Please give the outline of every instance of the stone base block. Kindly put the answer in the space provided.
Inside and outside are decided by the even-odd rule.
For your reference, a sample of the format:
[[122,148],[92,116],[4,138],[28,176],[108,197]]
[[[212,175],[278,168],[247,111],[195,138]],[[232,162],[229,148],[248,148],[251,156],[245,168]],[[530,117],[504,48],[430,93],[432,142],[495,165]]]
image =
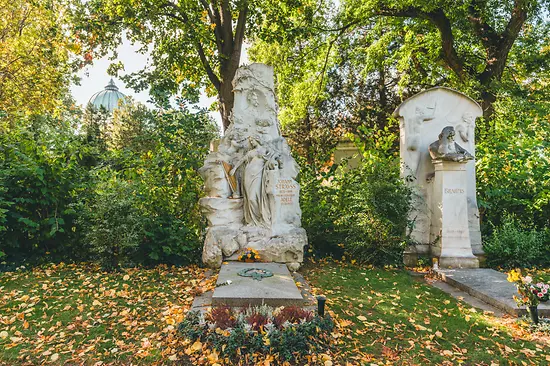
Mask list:
[[208,221],[210,227],[219,226],[233,226],[235,225],[242,226],[244,217],[242,209],[243,203],[243,199],[237,199],[213,197],[204,197],[199,200],[199,204]]
[[239,250],[241,248],[239,241],[244,240],[240,234],[239,228],[232,228],[223,226],[225,227],[211,227],[207,229],[207,231],[203,248],[203,253],[202,260],[209,268],[219,268],[221,265],[223,260],[223,256],[230,256]]
[[[508,282],[506,273],[499,272],[491,269],[454,269],[444,270],[442,269],[437,271],[443,281],[487,303],[512,315],[518,316],[526,314],[525,308],[518,308],[513,298],[518,293],[515,284]],[[538,308],[539,316],[550,316],[550,303],[540,303]]]
[[439,259],[439,267],[443,269],[452,268],[479,268],[479,262],[478,258],[474,256],[470,257],[458,257],[441,256]]
[[263,243],[258,243],[259,244],[256,248],[265,261],[284,263],[303,263],[304,248],[307,244],[307,235],[305,229],[301,228],[295,228],[288,232],[288,233],[273,237]]
[[403,255],[403,262],[405,266],[410,267],[416,267],[418,263],[418,254],[415,252],[409,251],[411,252],[404,252]]
[[[218,287],[214,290],[212,298],[212,306],[227,305],[234,307],[265,305],[277,307],[281,306],[296,305],[300,306],[304,304],[304,299],[293,278],[285,265],[276,263],[250,263],[228,262],[222,265],[217,281],[218,284],[226,283],[229,279],[231,284]],[[238,272],[247,268],[259,268],[268,270],[273,273],[273,277],[265,277],[260,280],[256,280],[250,277],[243,277],[238,275]]]

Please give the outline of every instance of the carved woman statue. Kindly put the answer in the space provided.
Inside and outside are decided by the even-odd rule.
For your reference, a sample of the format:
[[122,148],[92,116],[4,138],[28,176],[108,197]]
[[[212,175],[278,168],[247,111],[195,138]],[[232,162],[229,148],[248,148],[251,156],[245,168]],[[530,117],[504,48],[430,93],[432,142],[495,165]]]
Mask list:
[[242,188],[244,199],[243,205],[245,222],[250,225],[267,228],[271,228],[272,214],[273,216],[271,198],[267,191],[268,173],[280,169],[280,155],[278,152],[261,145],[256,139],[249,139],[253,148],[239,161],[234,166],[230,174],[234,174],[239,167],[244,164],[244,173],[242,177]]

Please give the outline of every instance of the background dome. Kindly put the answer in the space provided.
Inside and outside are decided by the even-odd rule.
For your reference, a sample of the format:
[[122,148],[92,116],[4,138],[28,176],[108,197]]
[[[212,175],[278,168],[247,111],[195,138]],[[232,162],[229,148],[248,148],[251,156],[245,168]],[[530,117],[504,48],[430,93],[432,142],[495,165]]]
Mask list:
[[122,103],[124,103],[125,95],[119,91],[117,86],[114,83],[112,78],[109,83],[104,90],[94,94],[89,101],[94,107],[98,108],[103,107],[107,110],[112,113],[119,105],[119,100],[122,100]]

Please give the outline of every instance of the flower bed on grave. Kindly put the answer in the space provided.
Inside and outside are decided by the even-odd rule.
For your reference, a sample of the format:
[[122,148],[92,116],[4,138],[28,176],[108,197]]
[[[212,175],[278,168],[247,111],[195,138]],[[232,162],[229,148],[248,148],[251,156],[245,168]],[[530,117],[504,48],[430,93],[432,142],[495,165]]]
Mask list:
[[274,363],[289,361],[293,364],[318,362],[323,363],[330,360],[331,349],[341,334],[335,333],[335,324],[331,316],[321,317],[317,316],[312,312],[296,306],[273,308],[268,306],[250,307],[238,310],[225,306],[219,306],[206,313],[194,312],[188,313],[184,321],[178,325],[178,329],[181,335],[186,338],[187,348],[186,353],[196,362],[235,364],[254,364],[261,361],[266,361]]

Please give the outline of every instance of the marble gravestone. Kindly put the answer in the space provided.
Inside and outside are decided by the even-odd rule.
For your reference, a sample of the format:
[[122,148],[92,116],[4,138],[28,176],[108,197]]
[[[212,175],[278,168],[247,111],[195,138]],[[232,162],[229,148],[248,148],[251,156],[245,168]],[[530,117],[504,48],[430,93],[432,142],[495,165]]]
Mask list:
[[430,238],[439,244],[432,248],[432,254],[439,258],[439,267],[444,268],[479,268],[479,259],[473,255],[470,238],[467,196],[467,175],[466,166],[469,160],[473,160],[473,156],[455,141],[456,132],[453,126],[445,126],[440,134],[438,140],[429,145],[429,151],[435,170],[431,203],[431,229]]
[[284,263],[292,270],[298,269],[303,259],[303,251],[307,241],[306,231],[301,227],[301,212],[299,204],[300,187],[295,179],[300,169],[291,155],[289,146],[281,134],[277,114],[274,90],[273,67],[257,63],[239,68],[233,81],[235,99],[231,123],[220,142],[217,151],[210,153],[200,171],[205,183],[206,197],[200,199],[199,204],[209,223],[203,249],[203,262],[212,268],[219,268],[223,260],[246,248],[256,249],[264,261]]
[[[445,87],[437,87],[422,92],[406,100],[393,113],[400,121],[400,143],[401,173],[403,178],[413,191],[413,206],[409,215],[412,224],[408,234],[416,244],[405,251],[405,264],[413,265],[419,255],[440,257],[445,254],[445,243],[452,243],[452,256],[465,257],[463,261],[446,261],[449,267],[478,267],[477,257],[483,257],[479,219],[476,194],[475,159],[475,120],[482,115],[482,109],[475,101],[463,94]],[[449,144],[451,152],[442,147],[441,153],[434,152],[431,157],[430,152],[436,142],[441,142],[440,135],[447,139],[452,128],[453,141]],[[446,159],[440,159],[445,153],[450,154]],[[451,237],[455,239],[445,241]]]

